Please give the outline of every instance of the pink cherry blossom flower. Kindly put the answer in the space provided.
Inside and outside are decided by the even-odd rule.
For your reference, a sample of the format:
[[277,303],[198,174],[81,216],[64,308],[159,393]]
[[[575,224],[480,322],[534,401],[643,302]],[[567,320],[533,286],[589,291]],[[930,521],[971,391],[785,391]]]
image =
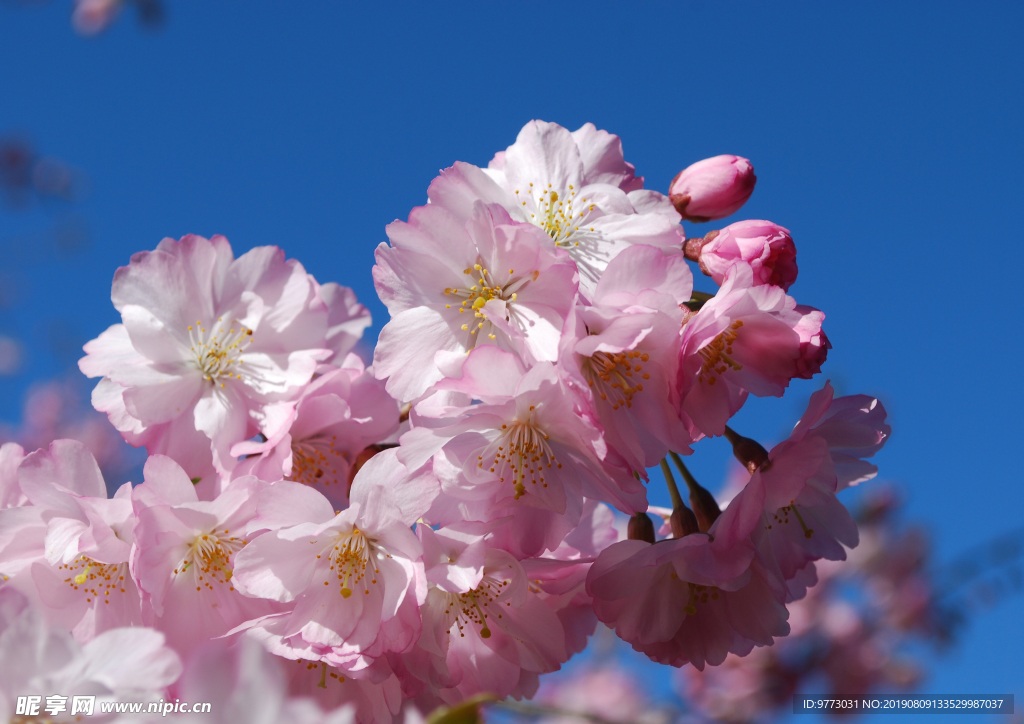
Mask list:
[[737,262],[728,269],[722,289],[684,324],[678,382],[681,416],[688,421],[693,436],[723,434],[726,422],[744,403],[748,394],[759,396],[780,396],[794,377],[808,379],[818,372],[831,346],[821,329],[824,314],[814,308],[799,305],[780,288],[766,285],[752,287],[753,273],[749,264]]
[[755,646],[770,645],[776,636],[785,636],[789,630],[785,606],[785,586],[758,531],[762,518],[765,488],[753,481],[729,505],[706,533],[696,533],[651,544],[638,540],[619,541],[603,551],[591,567],[586,589],[593,598],[597,617],[636,649],[659,663],[681,666],[688,662],[699,668],[720,664],[729,652],[745,655]]
[[595,630],[597,619],[594,613],[593,602],[585,587],[586,580],[591,564],[603,550],[620,539],[612,511],[606,505],[587,499],[579,525],[564,538],[558,548],[538,558],[526,559],[521,562],[528,579],[532,581],[539,596],[557,615],[563,627],[567,653],[573,655],[582,651]]
[[428,518],[442,524],[459,520],[495,521],[506,516],[509,520],[494,532],[517,557],[535,555],[546,549],[553,549],[580,520],[584,496],[608,502],[627,512],[646,508],[644,487],[627,466],[613,458],[595,425],[579,415],[553,364],[541,362],[526,372],[515,357],[491,346],[478,349],[465,358],[461,377],[438,383],[437,388],[481,399],[484,404],[462,404],[440,409],[430,397],[416,407],[415,427],[401,437],[398,457],[414,469],[435,456],[434,470],[441,480],[443,492]]
[[[174,721],[207,722],[211,724],[232,724],[236,722],[287,722],[291,724],[354,724],[354,711],[350,706],[326,713],[317,702],[310,697],[289,695],[286,671],[286,661],[270,655],[255,641],[244,638],[230,646],[223,640],[212,640],[199,649],[186,663],[184,672],[173,688],[170,700],[192,703],[201,702],[211,704],[209,713],[174,714]],[[163,720],[163,713],[144,720],[149,723]]]
[[361,468],[353,484],[350,508],[336,515],[325,497],[297,483],[280,482],[265,490],[259,505],[268,515],[258,517],[255,525],[274,528],[251,542],[235,559],[235,584],[248,595],[293,605],[291,612],[267,629],[286,646],[316,654],[320,661],[357,672],[390,651],[400,651],[412,644],[420,629],[415,610],[425,592],[420,544],[409,527],[430,504],[430,487],[421,477],[409,482],[409,473],[398,461],[394,451],[386,451],[375,456]]
[[548,238],[533,225],[515,223],[501,206],[476,204],[468,221],[456,218],[450,211],[433,204],[412,210],[408,223],[397,221],[387,227],[392,246],[379,245],[373,274],[377,291],[393,317],[382,330],[373,360],[377,376],[388,379],[387,391],[400,400],[414,400],[445,375],[446,367],[459,364],[466,352],[478,346],[495,345],[520,355],[526,363],[556,359],[561,328],[573,305],[576,291],[576,269],[566,254],[550,247]]
[[163,695],[164,689],[180,675],[182,669],[179,657],[164,645],[163,634],[148,628],[120,628],[107,631],[81,646],[62,628],[48,625],[41,614],[32,608],[25,596],[9,586],[0,588],[0,719],[12,722],[22,720],[15,714],[18,697],[33,693],[44,696],[53,693],[97,696],[96,720],[100,722],[100,701],[155,701]]
[[[861,396],[833,400],[833,389],[827,382],[823,389],[813,394],[806,411],[788,439],[772,448],[768,462],[753,473],[754,478],[760,477],[766,492],[765,508],[769,540],[783,575],[789,583],[791,600],[804,596],[813,568],[807,569],[816,559],[846,560],[846,548],[856,548],[859,539],[856,522],[835,495],[840,488],[832,450],[833,444],[849,449],[856,446],[861,448],[861,454],[871,455],[880,448],[888,436],[884,408],[873,399]],[[864,462],[849,453],[836,451],[856,462]]]
[[236,556],[252,538],[245,530],[255,515],[258,495],[267,484],[252,478],[237,480],[213,501],[200,501],[194,486],[183,469],[168,457],[153,454],[145,465],[145,483],[132,490],[132,501],[137,519],[132,574],[144,595],[143,612],[152,625],[166,633],[170,644],[185,656],[207,640],[224,634],[243,622],[276,612],[282,608],[270,601],[246,597],[236,590],[233,575]]
[[59,624],[70,630],[79,641],[87,641],[108,629],[142,624],[139,592],[129,572],[135,520],[130,497],[132,487],[126,483],[108,501],[104,482],[95,459],[80,442],[68,440],[53,441],[48,450],[40,450],[27,456],[18,470],[19,485],[41,516],[18,535],[29,540],[37,536],[40,523],[46,529],[43,547],[22,574],[13,577],[11,583],[40,603],[42,611],[50,622]]
[[[827,441],[837,478],[837,491],[874,478],[878,471],[877,466],[862,459],[870,457],[880,450],[891,435],[891,428],[886,422],[887,411],[878,399],[863,395],[854,395],[831,399],[826,411],[814,423],[813,431]],[[831,386],[827,385],[829,399],[831,397]]]
[[402,684],[383,658],[377,661],[368,676],[358,677],[333,668],[324,662],[318,663],[299,659],[286,665],[285,671],[289,681],[289,691],[294,696],[313,698],[322,708],[330,712],[323,724],[348,724],[349,711],[353,712],[355,724],[388,724],[401,719],[400,714],[403,702]]
[[410,675],[419,679],[424,687],[417,700],[427,711],[442,702],[454,703],[478,693],[491,692],[497,697],[530,697],[536,692],[539,674],[557,670],[567,657],[562,626],[554,611],[531,588],[524,568],[512,555],[469,533],[443,528],[436,532],[423,525],[416,527],[429,557],[427,575],[431,582],[421,611],[424,631],[414,650],[402,657]]
[[263,443],[250,441],[237,444],[232,450],[233,455],[246,456],[233,471],[234,478],[251,474],[263,480],[289,479],[316,487],[334,504],[342,508],[346,507],[353,466],[359,455],[367,446],[383,441],[396,432],[399,425],[399,405],[385,390],[383,382],[375,379],[372,368],[366,369],[358,357],[350,353],[338,368],[322,364],[318,374],[280,424],[279,431]]
[[624,161],[620,137],[599,130],[589,123],[572,133],[557,124],[534,120],[525,125],[512,146],[497,155],[486,170],[461,162],[446,170],[432,183],[428,193],[432,204],[443,206],[461,219],[468,219],[476,201],[502,205],[515,220],[532,223],[544,231],[549,243],[567,251],[579,268],[581,294],[588,299],[608,262],[632,243],[669,247],[679,246],[682,240],[678,214],[664,195],[643,188],[643,179],[634,175],[634,166]]
[[767,221],[745,220],[727,226],[713,235],[709,233],[707,242],[700,249],[700,268],[720,285],[724,282],[727,270],[739,259],[752,266],[754,284],[769,284],[787,290],[797,278],[796,248],[787,229]]
[[644,245],[634,245],[613,258],[597,285],[591,306],[578,307],[576,316],[569,319],[563,332],[561,365],[571,386],[583,393],[603,427],[606,441],[636,470],[656,465],[670,450],[686,452],[692,440],[679,420],[676,382],[683,315],[680,305],[690,299],[693,278],[682,254]]
[[756,178],[752,164],[748,159],[731,155],[720,155],[696,162],[679,173],[670,184],[669,198],[679,213],[686,219],[697,222],[703,222],[723,218],[736,212],[750,198],[755,186]]
[[324,349],[328,312],[309,276],[297,261],[287,260],[277,247],[258,247],[235,259],[226,238],[187,236],[178,241],[164,239],[154,251],[135,254],[129,266],[117,270],[111,296],[123,320],[86,345],[80,368],[88,377],[103,377],[93,394],[94,407],[107,413],[115,427],[135,446],[145,445],[150,454],[168,454],[186,469],[190,477],[203,477],[206,498],[217,494],[212,470],[229,471],[236,462],[229,453],[231,446],[267,428],[274,421],[273,406],[294,401],[311,378],[317,363],[331,353]]

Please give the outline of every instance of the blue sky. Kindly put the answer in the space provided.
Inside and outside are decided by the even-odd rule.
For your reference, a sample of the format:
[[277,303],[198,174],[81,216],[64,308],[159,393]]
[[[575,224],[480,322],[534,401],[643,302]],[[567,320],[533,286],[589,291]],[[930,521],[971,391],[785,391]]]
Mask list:
[[[56,374],[73,353],[53,354],[53,342],[72,349],[118,320],[108,298],[113,270],[168,235],[225,233],[239,253],[259,244],[279,244],[319,279],[351,285],[375,315],[370,341],[388,317],[373,291],[369,267],[386,224],[423,202],[430,178],[457,159],[483,164],[533,117],[575,128],[588,120],[623,137],[626,155],[653,188],[664,191],[678,169],[707,156],[731,152],[752,159],[760,181],[751,200],[736,218],[767,218],[790,228],[799,249],[800,278],[790,292],[801,302],[822,308],[834,348],[823,373],[843,392],[879,395],[890,412],[895,435],[878,459],[885,477],[904,487],[909,516],[930,526],[941,560],[1022,524],[1020,340],[1022,241],[1018,216],[1024,183],[1024,60],[1021,53],[1024,7],[1014,3],[542,3],[422,3],[168,2],[168,24],[156,34],[138,28],[129,13],[98,39],[79,38],[69,28],[67,0],[0,4],[0,132],[21,131],[43,150],[87,171],[92,192],[72,211],[90,230],[89,248],[61,255],[32,236],[71,211],[47,208],[16,214],[0,209],[0,248],[8,253],[0,281],[16,296],[0,314],[0,332],[25,339],[30,354],[23,374],[0,382],[0,418],[16,420],[25,382]],[[959,647],[936,662],[928,691],[940,694],[1023,694],[1018,653],[1024,646],[1019,596],[976,618]],[[795,384],[784,400],[756,400],[739,415],[735,427],[770,444],[785,434],[820,381]],[[724,444],[700,444],[692,467],[708,487],[717,488],[728,454]]]

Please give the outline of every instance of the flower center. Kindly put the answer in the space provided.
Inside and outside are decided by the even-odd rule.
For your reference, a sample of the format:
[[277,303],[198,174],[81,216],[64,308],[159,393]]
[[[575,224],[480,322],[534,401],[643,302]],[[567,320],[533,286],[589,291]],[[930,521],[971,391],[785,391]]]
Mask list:
[[[369,585],[376,584],[379,571],[371,559],[375,551],[375,545],[355,526],[350,532],[340,534],[328,553],[328,559],[330,563],[328,576],[332,573],[336,576],[342,598],[349,598],[353,592],[352,588],[361,585],[366,595],[370,594]],[[367,570],[372,564],[372,572],[368,577]],[[323,585],[330,585],[330,581],[326,580]]]
[[[490,323],[482,309],[490,301],[495,299],[506,302],[505,313],[505,320],[522,327],[515,304],[519,292],[523,287],[539,278],[539,271],[534,271],[524,276],[516,276],[514,269],[509,269],[504,281],[499,278],[506,275],[493,272],[477,263],[471,267],[467,267],[463,272],[468,278],[465,286],[444,288],[444,294],[461,300],[458,307],[459,314],[472,312],[474,320],[461,325],[461,330],[469,332],[470,338],[467,348],[471,349],[475,347],[479,333],[485,335],[491,340],[495,340],[497,335],[492,330]],[[446,308],[451,308],[453,304],[447,303]]]
[[732,359],[733,349],[732,345],[738,337],[738,331],[743,325],[743,320],[736,320],[726,330],[715,337],[711,342],[700,349],[699,353],[704,360],[698,375],[698,381],[714,385],[717,375],[721,375],[732,369],[737,371],[742,369],[742,365]]
[[216,529],[208,533],[199,534],[195,537],[182,561],[174,571],[174,575],[182,575],[191,570],[198,592],[203,586],[212,591],[214,583],[229,583],[233,572],[231,557],[245,545],[246,541],[229,535],[229,530],[218,531]]
[[315,483],[327,484],[339,481],[339,474],[336,466],[339,459],[345,460],[345,454],[335,448],[336,436],[327,437],[317,436],[293,443],[291,448],[293,456],[292,469],[289,479],[293,481],[309,485]]
[[766,529],[771,530],[774,525],[789,525],[791,513],[801,527],[805,538],[809,539],[813,537],[814,529],[809,528],[799,511],[794,501],[791,501],[789,505],[781,507],[773,514],[772,518],[773,522],[767,525]]
[[[509,584],[509,580],[499,581],[490,576],[485,575],[476,589],[462,594],[446,594],[447,598],[445,613],[450,615],[453,611],[456,617],[452,625],[458,628],[460,637],[465,637],[465,625],[480,626],[480,638],[489,638],[492,632],[487,624],[488,616],[494,616],[500,620],[503,616],[498,610],[497,598],[501,595],[503,588]],[[490,609],[493,604],[495,609]]]
[[[488,467],[489,471],[498,475],[501,482],[513,481],[516,501],[528,491],[524,484],[527,480],[533,485],[547,486],[543,472],[554,465],[559,469],[563,466],[557,459],[548,441],[549,436],[530,422],[514,420],[509,424],[502,424],[501,435],[478,458],[478,468],[483,469],[485,465],[485,458],[492,459]],[[531,406],[529,410],[533,411],[535,407]]]
[[687,604],[684,608],[685,613],[689,615],[696,615],[698,604],[707,604],[709,600],[718,600],[719,596],[719,589],[715,586],[709,586],[700,585],[688,582],[690,596]]
[[58,566],[58,570],[66,570],[70,576],[63,581],[76,591],[82,590],[87,595],[86,602],[91,604],[95,598],[97,602],[102,598],[105,604],[109,604],[110,595],[117,592],[125,593],[124,582],[128,573],[128,563],[112,564],[99,563],[85,555],[81,555],[71,563]]
[[[587,224],[587,218],[595,209],[594,204],[588,203],[586,198],[576,199],[576,191],[573,185],[568,185],[568,191],[558,191],[548,184],[547,189],[540,190],[530,182],[526,197],[532,201],[533,210],[528,209],[530,221],[544,230],[557,246],[569,249],[578,247],[595,229]],[[527,200],[523,200],[518,189],[514,192],[522,205],[527,207]]]
[[300,658],[295,660],[297,664],[304,665],[307,671],[313,671],[319,669],[320,672],[317,687],[326,689],[328,684],[328,677],[340,683],[344,683],[347,678],[343,675],[339,674],[337,670],[332,667],[328,667],[327,663],[322,661],[319,663]]
[[640,380],[650,379],[650,374],[643,371],[643,363],[649,362],[649,355],[638,350],[630,350],[624,352],[614,353],[597,352],[583,361],[582,370],[589,385],[602,401],[611,401],[613,411],[622,406],[631,407],[632,399],[636,392],[643,391],[643,384]]
[[206,328],[200,320],[188,327],[190,346],[196,365],[203,373],[205,380],[214,381],[222,377],[242,379],[243,354],[252,341],[252,331],[243,325],[232,323],[224,326],[224,318],[219,318],[208,335]]

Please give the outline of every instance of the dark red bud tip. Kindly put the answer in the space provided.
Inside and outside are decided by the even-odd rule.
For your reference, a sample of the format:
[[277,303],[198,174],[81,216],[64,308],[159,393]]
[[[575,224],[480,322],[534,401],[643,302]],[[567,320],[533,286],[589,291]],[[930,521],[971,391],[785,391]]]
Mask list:
[[698,262],[699,267],[704,274],[710,276],[710,273],[703,262],[701,255],[703,247],[713,241],[719,234],[719,230],[713,230],[703,237],[697,237],[686,239],[683,245],[684,257],[692,261]]
[[770,465],[769,452],[755,440],[739,435],[727,427],[725,435],[732,444],[734,455],[741,464],[752,474],[759,469],[767,469]]
[[638,513],[630,518],[627,528],[627,538],[630,540],[641,540],[651,544],[656,543],[654,524],[646,513]]
[[688,535],[700,532],[700,529],[697,518],[691,510],[684,505],[677,508],[673,511],[670,517],[670,525],[674,538],[681,538]]
[[[682,218],[687,218],[686,209],[691,199],[690,195],[686,194],[682,194],[669,198]],[[673,184],[681,173],[681,171],[673,180]]]

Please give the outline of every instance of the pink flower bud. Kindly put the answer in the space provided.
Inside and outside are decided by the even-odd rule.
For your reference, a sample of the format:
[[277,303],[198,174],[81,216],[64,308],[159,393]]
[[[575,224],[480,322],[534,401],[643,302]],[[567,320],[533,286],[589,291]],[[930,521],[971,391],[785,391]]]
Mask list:
[[734,213],[748,200],[754,189],[756,178],[752,164],[748,159],[731,155],[720,155],[700,161],[686,168],[675,177],[670,185],[669,198],[683,218],[696,222],[703,222],[723,218]]
[[737,260],[745,261],[753,268],[753,285],[771,285],[787,290],[797,277],[796,249],[788,230],[771,222],[758,220],[745,220],[727,226],[704,243],[700,251],[700,268],[720,285],[724,279],[726,272]]

